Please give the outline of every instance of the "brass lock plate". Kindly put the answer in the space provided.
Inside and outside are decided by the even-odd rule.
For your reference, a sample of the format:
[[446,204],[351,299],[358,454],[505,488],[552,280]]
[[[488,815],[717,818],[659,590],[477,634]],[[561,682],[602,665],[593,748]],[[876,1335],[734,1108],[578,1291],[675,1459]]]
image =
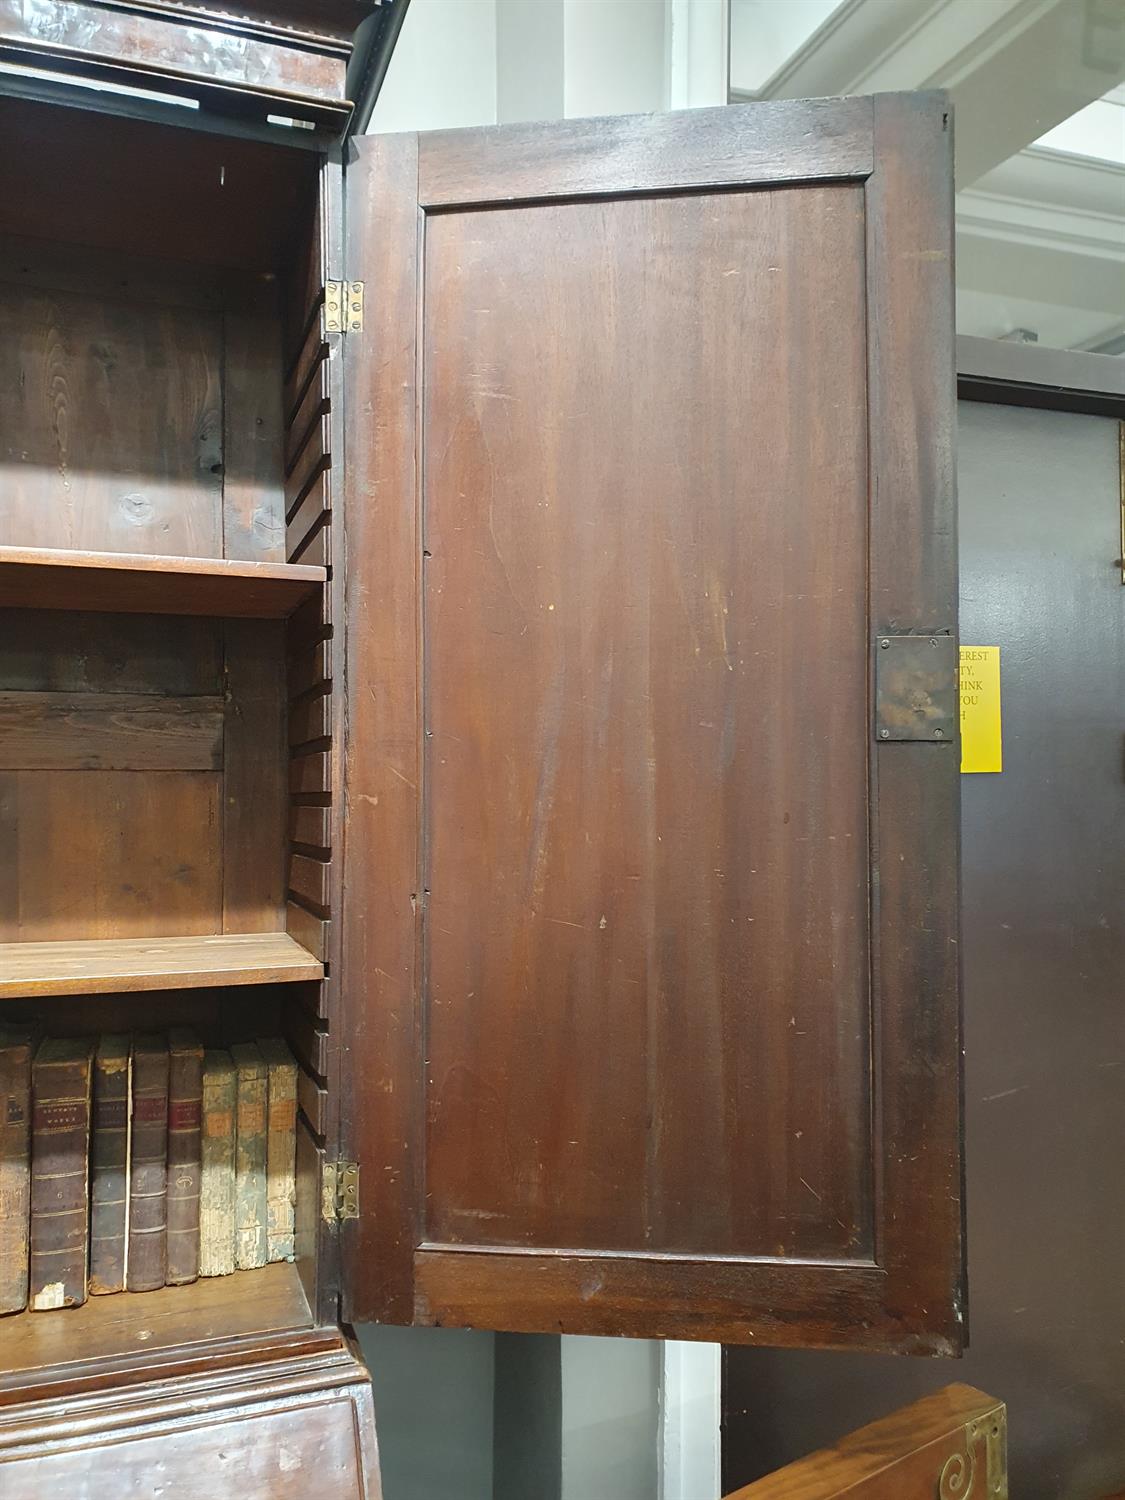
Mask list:
[[875,637],[875,737],[878,742],[910,741],[953,742],[958,735],[958,651],[956,639],[950,634],[906,635],[882,634]]

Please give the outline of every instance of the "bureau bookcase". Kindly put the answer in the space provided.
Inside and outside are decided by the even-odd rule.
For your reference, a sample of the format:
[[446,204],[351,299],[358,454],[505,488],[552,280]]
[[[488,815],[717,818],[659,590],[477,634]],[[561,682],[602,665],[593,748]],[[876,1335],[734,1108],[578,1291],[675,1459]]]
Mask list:
[[[344,1329],[367,1320],[950,1354],[964,1345],[957,916],[956,582],[952,458],[950,118],[940,95],[887,96],[388,138],[348,131],[356,77],[379,67],[373,5],[96,5],[60,5],[48,34],[29,5],[0,5],[0,55],[66,80],[0,85],[0,1005],[56,1036],[191,1026],[211,1045],[283,1034],[300,1062],[295,1262],[0,1321],[0,1489],[19,1500],[93,1473],[91,1494],[141,1493],[160,1464],[182,1495],[379,1494],[370,1384]],[[200,106],[137,105],[145,89]],[[127,99],[92,90],[127,78]]]

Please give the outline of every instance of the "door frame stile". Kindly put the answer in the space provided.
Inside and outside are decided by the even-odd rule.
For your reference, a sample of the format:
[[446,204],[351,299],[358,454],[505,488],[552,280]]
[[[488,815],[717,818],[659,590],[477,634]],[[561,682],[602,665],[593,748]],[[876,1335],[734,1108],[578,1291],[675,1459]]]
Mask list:
[[[904,1336],[903,1347],[914,1352],[957,1353],[964,1343],[966,1318],[959,929],[959,740],[879,743],[871,732],[872,1002],[876,1260],[886,1273],[886,1307],[946,1307],[954,1305],[939,1334]],[[874,103],[875,170],[866,185],[870,301],[868,335],[870,560],[869,593],[872,663],[882,633],[957,635],[956,501],[953,450],[955,387],[953,332],[947,313],[953,299],[951,106],[941,93],[876,96]],[[911,1059],[933,1061],[923,1075]],[[943,1187],[935,1196],[926,1190],[936,1179]]]
[[419,1233],[418,1068],[421,1022],[417,972],[421,927],[419,814],[422,753],[418,661],[420,566],[416,427],[419,215],[417,185],[418,137],[407,134],[365,139],[371,162],[368,173],[346,171],[347,259],[352,278],[367,282],[365,331],[344,344],[344,376],[350,437],[345,475],[345,609],[344,852],[340,989],[344,1053],[340,1080],[342,1145],[361,1165],[360,1217],[342,1227],[342,1316],[408,1324],[414,1319],[413,1256]]

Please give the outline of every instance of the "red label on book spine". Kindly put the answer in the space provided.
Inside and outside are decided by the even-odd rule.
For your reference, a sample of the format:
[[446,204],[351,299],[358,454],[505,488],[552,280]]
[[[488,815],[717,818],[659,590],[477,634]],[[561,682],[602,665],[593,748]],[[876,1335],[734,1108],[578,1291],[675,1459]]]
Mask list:
[[170,1130],[186,1130],[199,1129],[201,1125],[201,1100],[178,1100],[170,1103],[168,1121]]

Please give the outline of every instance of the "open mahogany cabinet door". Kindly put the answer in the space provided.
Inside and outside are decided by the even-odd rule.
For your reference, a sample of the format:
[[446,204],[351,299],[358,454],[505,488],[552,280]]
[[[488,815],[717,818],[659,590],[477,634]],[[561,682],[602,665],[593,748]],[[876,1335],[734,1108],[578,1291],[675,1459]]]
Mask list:
[[1006,1408],[1004,1404],[967,1385],[957,1384],[924,1398],[843,1438],[836,1444],[727,1495],[728,1500],[878,1500],[1008,1500]]
[[952,449],[951,141],[946,101],[929,93],[358,140],[346,173],[348,278],[366,283],[366,330],[346,338],[346,825],[343,932],[343,1153],[359,1165],[359,1213],[340,1230],[347,1319],[950,1353],[963,1344],[956,714],[953,710],[956,576]]

